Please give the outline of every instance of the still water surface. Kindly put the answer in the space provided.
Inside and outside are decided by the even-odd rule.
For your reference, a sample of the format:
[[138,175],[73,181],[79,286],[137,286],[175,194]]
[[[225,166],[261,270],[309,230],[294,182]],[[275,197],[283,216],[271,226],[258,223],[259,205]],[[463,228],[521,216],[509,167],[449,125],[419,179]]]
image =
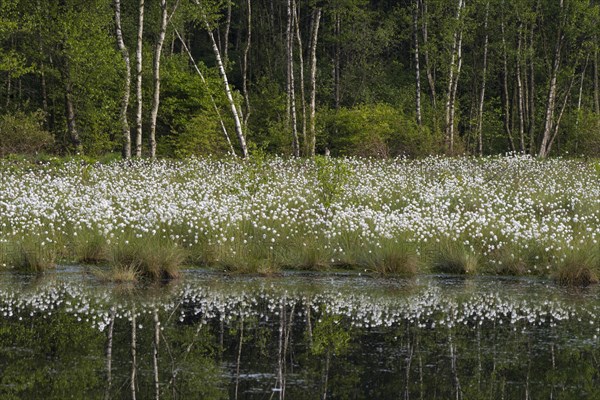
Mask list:
[[287,275],[280,277],[231,277],[205,272],[187,272],[181,280],[164,285],[137,287],[104,284],[78,269],[65,269],[39,277],[5,273],[0,276],[0,398],[172,399],[594,399],[600,399],[600,301],[598,288],[573,290],[558,287],[548,282],[522,279],[426,277],[404,280],[342,275]]

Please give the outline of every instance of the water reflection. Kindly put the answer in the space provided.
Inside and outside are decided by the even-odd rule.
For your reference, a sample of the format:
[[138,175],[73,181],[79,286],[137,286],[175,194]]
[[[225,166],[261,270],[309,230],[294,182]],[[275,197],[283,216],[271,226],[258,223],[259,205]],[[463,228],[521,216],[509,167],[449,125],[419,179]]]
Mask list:
[[513,279],[502,280],[481,278],[466,280],[431,277],[408,280],[383,280],[361,277],[288,276],[280,278],[236,278],[191,272],[182,280],[165,286],[131,287],[104,285],[77,271],[62,272],[41,279],[7,274],[0,276],[0,398],[124,398],[283,399],[402,398],[407,399],[600,398],[599,377],[600,350],[598,345],[600,300],[596,288],[575,292],[537,281]]

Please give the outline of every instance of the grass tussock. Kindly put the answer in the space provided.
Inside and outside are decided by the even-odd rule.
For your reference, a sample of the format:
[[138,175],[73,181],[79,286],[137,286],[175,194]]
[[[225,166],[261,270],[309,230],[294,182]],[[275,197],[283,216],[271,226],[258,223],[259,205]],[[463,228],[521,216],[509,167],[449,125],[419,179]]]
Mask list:
[[20,241],[8,247],[6,256],[5,257],[7,266],[12,267],[18,270],[26,272],[34,272],[39,273],[55,267],[58,253],[55,247],[39,241],[34,238],[29,238],[25,237]]
[[171,279],[178,278],[180,274],[180,268],[186,259],[184,251],[177,244],[167,240],[162,240],[157,238],[150,240],[138,240],[124,241],[117,244],[110,249],[110,264],[113,270],[120,272],[126,271],[129,273],[133,271],[137,271],[139,276],[153,280]]
[[419,258],[415,248],[406,242],[391,240],[386,240],[363,254],[359,259],[358,264],[366,269],[374,272],[380,275],[390,275],[413,276],[418,272]]
[[553,274],[554,280],[559,284],[569,286],[587,286],[592,284],[596,284],[600,282],[600,260],[598,248],[590,248],[590,246],[584,246],[583,248],[569,251],[558,264]]
[[107,241],[102,235],[97,232],[87,232],[89,233],[80,234],[73,239],[73,248],[75,260],[81,263],[88,264],[100,264],[109,261],[109,249]]
[[465,245],[458,241],[452,241],[448,239],[441,240],[437,249],[434,253],[432,265],[433,272],[451,274],[472,274],[477,271],[479,263],[479,256]]
[[132,265],[120,265],[118,266],[114,266],[107,270],[103,269],[93,269],[92,271],[94,275],[103,281],[119,283],[133,283],[138,282],[141,276],[140,272],[138,268]]

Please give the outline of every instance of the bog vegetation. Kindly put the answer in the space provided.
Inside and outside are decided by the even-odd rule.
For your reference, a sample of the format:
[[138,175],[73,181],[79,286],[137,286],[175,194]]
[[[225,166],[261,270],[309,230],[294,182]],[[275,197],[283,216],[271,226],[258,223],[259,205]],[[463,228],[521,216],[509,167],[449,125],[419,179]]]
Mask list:
[[397,159],[389,160],[317,157],[313,159],[290,159],[255,156],[252,160],[192,158],[185,161],[136,161],[89,164],[81,161],[34,164],[7,160],[0,162],[0,266],[40,272],[58,263],[90,263],[100,276],[120,280],[176,278],[182,265],[205,266],[227,271],[272,274],[284,269],[328,271],[335,269],[354,269],[362,273],[411,275],[422,273],[487,274],[539,276],[570,284],[591,284],[600,279],[600,166],[597,162],[561,159],[539,160],[526,156],[455,158],[431,157],[419,160]]

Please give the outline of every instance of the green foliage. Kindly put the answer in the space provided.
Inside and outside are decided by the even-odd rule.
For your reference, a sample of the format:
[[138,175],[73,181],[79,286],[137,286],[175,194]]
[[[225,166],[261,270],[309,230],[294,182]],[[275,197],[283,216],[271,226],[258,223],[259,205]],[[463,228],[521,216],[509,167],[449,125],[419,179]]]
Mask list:
[[337,111],[331,110],[321,114],[320,122],[325,135],[321,145],[332,149],[334,155],[353,155],[375,157],[391,157],[403,155],[414,157],[424,156],[438,150],[437,145],[438,141],[428,128],[424,127],[419,128],[412,116],[406,116],[399,110],[391,105],[384,104],[358,106],[353,108],[343,108]]
[[591,284],[597,284],[600,280],[600,247],[592,242],[573,250],[567,251],[560,262],[559,262],[553,275],[556,282],[563,285],[574,286],[587,286]]
[[26,154],[33,155],[43,151],[49,151],[54,143],[54,139],[50,133],[44,129],[44,114],[40,110],[31,113],[19,112],[11,114],[7,114],[0,116],[0,156],[5,156],[9,154]]
[[181,157],[196,155],[223,154],[227,152],[229,148],[220,124],[219,117],[215,110],[211,97],[216,101],[220,111],[221,118],[223,118],[231,140],[235,140],[233,127],[230,120],[230,115],[224,105],[222,90],[222,84],[214,70],[210,70],[199,64],[207,81],[206,85],[197,74],[189,68],[187,58],[183,54],[167,58],[163,63],[163,76],[161,108],[159,120],[163,133],[158,136],[158,145],[162,155]]

